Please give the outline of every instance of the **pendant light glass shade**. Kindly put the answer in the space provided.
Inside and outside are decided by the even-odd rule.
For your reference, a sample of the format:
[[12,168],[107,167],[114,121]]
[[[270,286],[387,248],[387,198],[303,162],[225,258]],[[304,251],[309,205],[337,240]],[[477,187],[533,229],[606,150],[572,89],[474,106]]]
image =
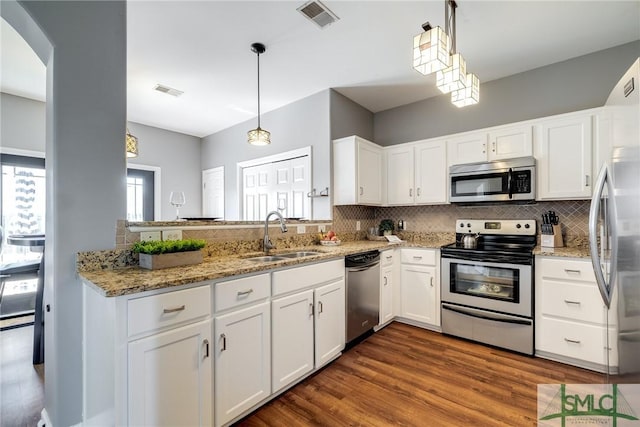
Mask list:
[[427,75],[450,66],[450,41],[446,32],[440,27],[431,28],[427,24],[426,31],[414,37],[413,58],[413,67],[422,74]]
[[466,84],[464,88],[459,90],[453,91],[451,93],[451,102],[459,108],[479,103],[479,79],[475,74],[469,73],[466,77]]
[[460,53],[451,55],[451,65],[445,69],[441,70],[436,73],[436,84],[438,88],[442,93],[446,93],[465,88],[467,75],[466,70],[466,62]]
[[257,119],[257,128],[247,132],[247,142],[252,145],[256,145],[260,146],[269,145],[271,142],[270,137],[270,133],[260,127],[260,61],[259,59],[260,55],[266,51],[266,47],[260,43],[253,43],[251,46],[252,51],[257,54],[257,86],[258,92],[257,101],[257,110],[258,114]]
[[248,142],[249,144],[261,146],[268,145],[271,143],[270,136],[270,132],[265,130],[258,127],[258,128],[248,131]]
[[138,155],[138,138],[130,134],[129,130],[127,128],[126,133],[126,157],[130,158],[137,157]]

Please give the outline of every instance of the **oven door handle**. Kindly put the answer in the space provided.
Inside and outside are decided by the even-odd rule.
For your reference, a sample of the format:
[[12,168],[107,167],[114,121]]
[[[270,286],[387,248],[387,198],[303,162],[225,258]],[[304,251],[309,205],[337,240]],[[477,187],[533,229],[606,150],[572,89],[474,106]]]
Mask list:
[[442,308],[448,310],[461,314],[486,320],[495,321],[506,323],[525,325],[531,325],[532,321],[531,320],[516,318],[511,316],[503,315],[496,313],[492,313],[489,315],[484,311],[468,308],[458,307],[454,307],[446,303],[442,303]]
[[513,197],[512,178],[513,174],[513,169],[511,168],[509,168],[508,175],[508,195],[509,199],[512,199]]

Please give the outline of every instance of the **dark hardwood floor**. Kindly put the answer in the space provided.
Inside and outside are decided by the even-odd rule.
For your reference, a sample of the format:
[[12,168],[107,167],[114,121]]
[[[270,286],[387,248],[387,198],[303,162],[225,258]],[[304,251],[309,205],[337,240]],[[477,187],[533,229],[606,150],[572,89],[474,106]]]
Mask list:
[[44,364],[34,366],[32,362],[33,340],[33,326],[28,326],[0,331],[0,426],[7,427],[34,427],[40,419],[40,414],[44,404]]
[[535,426],[537,413],[537,384],[556,383],[601,383],[604,377],[597,373],[537,358],[529,357],[477,344],[395,322],[344,353],[340,358],[318,373],[299,384],[239,422],[237,426],[497,426]]

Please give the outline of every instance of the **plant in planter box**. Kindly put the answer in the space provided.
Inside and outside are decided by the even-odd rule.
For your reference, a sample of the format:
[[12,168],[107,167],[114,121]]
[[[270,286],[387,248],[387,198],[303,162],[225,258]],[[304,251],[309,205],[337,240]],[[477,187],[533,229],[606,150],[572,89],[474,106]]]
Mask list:
[[137,242],[132,247],[133,252],[139,254],[139,263],[140,267],[150,269],[156,269],[187,265],[200,264],[203,259],[202,253],[200,249],[204,248],[206,244],[205,240],[193,239],[187,239],[185,240],[153,241]]
[[390,219],[382,219],[379,225],[379,231],[381,235],[389,235],[393,233],[395,227],[394,226],[394,222]]

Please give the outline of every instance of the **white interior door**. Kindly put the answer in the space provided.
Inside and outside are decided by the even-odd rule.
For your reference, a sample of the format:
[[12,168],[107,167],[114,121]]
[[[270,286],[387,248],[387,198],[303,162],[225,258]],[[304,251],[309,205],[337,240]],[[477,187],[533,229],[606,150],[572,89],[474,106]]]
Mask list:
[[203,190],[203,217],[214,218],[224,218],[224,167],[223,166],[211,169],[204,170],[202,174]]

